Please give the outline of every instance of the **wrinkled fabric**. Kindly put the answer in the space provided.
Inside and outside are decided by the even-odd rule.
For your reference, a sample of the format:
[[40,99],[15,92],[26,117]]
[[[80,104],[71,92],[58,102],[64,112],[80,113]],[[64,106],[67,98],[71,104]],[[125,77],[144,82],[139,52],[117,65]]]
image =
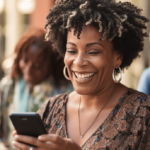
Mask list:
[[[150,150],[150,97],[145,94],[129,88],[123,95],[120,99],[118,103],[105,120],[86,142],[82,145],[82,150]],[[38,111],[43,121],[45,127],[49,133],[57,134],[63,138],[67,137],[66,122],[66,105],[68,98],[68,94],[63,94],[58,96],[57,96],[46,101],[43,105]]]

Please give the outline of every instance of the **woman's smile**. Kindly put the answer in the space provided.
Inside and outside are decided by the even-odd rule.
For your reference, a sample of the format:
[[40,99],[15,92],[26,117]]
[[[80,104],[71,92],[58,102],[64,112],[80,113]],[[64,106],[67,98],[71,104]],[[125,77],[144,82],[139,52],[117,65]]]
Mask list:
[[74,72],[73,70],[73,75],[74,73],[73,77],[74,76],[76,81],[80,83],[86,83],[90,81],[92,78],[93,80],[93,78],[96,73],[84,73]]

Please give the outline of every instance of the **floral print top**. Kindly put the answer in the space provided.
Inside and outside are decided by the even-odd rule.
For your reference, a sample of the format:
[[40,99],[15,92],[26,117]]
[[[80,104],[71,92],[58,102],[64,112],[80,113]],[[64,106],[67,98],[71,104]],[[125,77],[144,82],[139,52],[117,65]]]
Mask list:
[[[99,127],[86,142],[82,145],[82,150],[150,150],[150,97],[133,89],[129,88],[120,99],[118,103],[105,120]],[[43,105],[38,111],[48,132],[49,133],[57,134],[63,138],[67,137],[66,122],[65,123],[66,115],[66,105],[68,98],[68,94],[62,94],[46,101]]]

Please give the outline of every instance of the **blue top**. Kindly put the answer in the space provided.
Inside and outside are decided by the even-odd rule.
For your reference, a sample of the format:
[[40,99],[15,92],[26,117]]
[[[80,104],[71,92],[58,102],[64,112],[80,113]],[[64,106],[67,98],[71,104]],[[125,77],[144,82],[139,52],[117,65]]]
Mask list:
[[148,95],[150,95],[150,67],[146,69],[145,69],[140,79],[138,86],[138,91],[140,91]]

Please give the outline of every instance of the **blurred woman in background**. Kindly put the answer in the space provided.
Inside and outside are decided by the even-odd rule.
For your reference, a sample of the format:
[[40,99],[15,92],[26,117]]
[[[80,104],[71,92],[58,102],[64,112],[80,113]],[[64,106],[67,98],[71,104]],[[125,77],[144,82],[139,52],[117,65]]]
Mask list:
[[51,43],[44,41],[45,32],[41,29],[31,28],[23,35],[17,44],[15,50],[15,56],[11,71],[11,75],[8,75],[3,78],[0,84],[1,92],[2,90],[1,105],[0,116],[2,121],[0,123],[0,127],[2,130],[0,134],[5,144],[9,147],[11,139],[10,133],[13,128],[10,122],[8,117],[10,113],[15,112],[33,112],[37,111],[40,106],[48,97],[53,96],[57,94],[67,92],[72,92],[73,88],[70,82],[65,79],[63,75],[62,70],[64,66],[63,58],[61,57],[59,53],[52,50]]

